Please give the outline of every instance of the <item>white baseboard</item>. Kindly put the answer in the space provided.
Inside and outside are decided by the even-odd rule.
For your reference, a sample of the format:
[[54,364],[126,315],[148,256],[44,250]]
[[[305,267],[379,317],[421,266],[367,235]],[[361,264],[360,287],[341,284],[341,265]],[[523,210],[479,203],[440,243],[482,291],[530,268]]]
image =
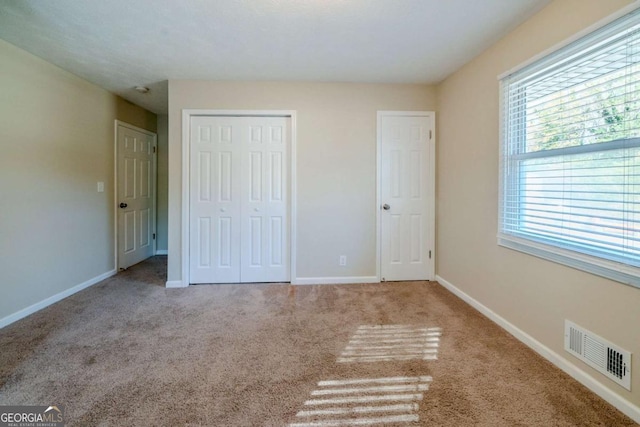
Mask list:
[[[374,276],[350,276],[346,277],[317,277],[315,278],[311,277],[297,278],[291,281],[291,285],[314,285],[337,284],[351,284],[374,283],[379,283],[379,279]],[[166,288],[182,288],[190,286],[181,280],[166,281]]]
[[181,280],[174,280],[172,281],[167,281],[165,286],[167,287],[165,288],[185,288],[189,286],[188,284],[183,284],[185,283]]
[[76,293],[108,278],[115,275],[117,271],[114,269],[86,281],[43,300],[16,312],[10,315],[0,319],[0,329],[44,308],[57,302]]
[[156,250],[155,255],[168,255],[168,250]]
[[307,285],[330,284],[351,284],[374,283],[379,283],[379,279],[375,276],[350,276],[346,277],[299,277],[292,280],[291,285]]
[[440,276],[436,274],[436,281],[488,318],[497,324],[526,345],[599,396],[638,423],[640,423],[640,408],[603,385],[589,374],[570,362],[559,354],[552,350],[511,323]]

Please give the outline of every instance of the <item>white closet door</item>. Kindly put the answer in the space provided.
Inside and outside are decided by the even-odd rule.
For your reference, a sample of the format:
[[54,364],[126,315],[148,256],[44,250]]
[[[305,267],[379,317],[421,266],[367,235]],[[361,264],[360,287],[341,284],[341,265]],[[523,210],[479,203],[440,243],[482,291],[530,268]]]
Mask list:
[[247,139],[243,144],[242,215],[241,274],[242,282],[285,282],[290,280],[289,275],[288,201],[287,144],[287,118],[241,118]]
[[288,118],[250,117],[194,117],[191,122],[190,197],[190,283],[203,283],[276,282],[289,280],[288,171]]
[[240,263],[241,165],[242,150],[240,133],[241,129],[230,118],[216,117],[193,117],[191,121],[190,198],[190,283],[231,283],[240,282]]

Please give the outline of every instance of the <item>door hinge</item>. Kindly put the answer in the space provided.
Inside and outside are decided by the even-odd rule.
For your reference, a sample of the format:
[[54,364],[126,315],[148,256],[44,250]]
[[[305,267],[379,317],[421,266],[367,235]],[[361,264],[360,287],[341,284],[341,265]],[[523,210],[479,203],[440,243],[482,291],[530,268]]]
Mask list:
[[432,132],[433,131],[429,130],[429,140],[433,139],[432,138]]
[[433,251],[429,250],[429,259],[433,258],[432,257],[432,252]]
[[153,146],[153,153],[156,153],[156,146]]
[[153,240],[157,239],[156,238],[156,234],[154,232],[152,236]]

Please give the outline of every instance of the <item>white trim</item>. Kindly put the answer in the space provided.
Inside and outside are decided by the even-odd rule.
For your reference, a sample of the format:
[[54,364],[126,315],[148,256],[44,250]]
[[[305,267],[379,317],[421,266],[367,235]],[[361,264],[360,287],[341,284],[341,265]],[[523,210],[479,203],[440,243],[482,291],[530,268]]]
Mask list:
[[624,7],[612,14],[602,19],[581,31],[549,48],[497,76],[497,80],[501,80],[522,69],[572,43],[580,39],[631,12],[640,7],[640,0],[636,0],[636,1]]
[[116,272],[118,268],[118,202],[117,204],[118,196],[118,163],[117,159],[118,155],[118,127],[120,124],[119,120],[114,120],[114,143],[113,182],[114,186],[113,191],[112,207],[114,216],[113,219],[114,228],[113,233],[114,233],[113,237],[114,247],[113,268]]
[[115,275],[117,273],[115,269],[109,271],[63,291],[25,308],[0,319],[0,328],[3,328],[8,325],[26,317],[68,297],[76,293]]
[[189,286],[190,261],[189,254],[189,233],[190,199],[189,195],[190,185],[190,123],[191,113],[199,110],[186,110],[185,108],[182,112],[182,190],[181,198],[182,200],[181,219],[182,234],[181,239],[181,280],[177,281],[167,281],[166,287],[180,287]]
[[381,281],[381,242],[380,244],[381,236],[381,214],[380,212],[382,204],[381,197],[381,172],[382,168],[381,163],[381,147],[382,143],[381,136],[381,119],[383,112],[378,110],[376,118],[376,203],[375,207],[376,233],[376,275],[377,281]]
[[185,288],[189,286],[189,284],[187,283],[183,283],[183,281],[181,280],[175,280],[171,281],[167,281],[165,285],[167,289],[168,288]]
[[[168,281],[165,287],[178,287],[189,286],[190,281],[189,274],[189,203],[190,167],[190,120],[192,116],[218,116],[241,117],[285,117],[290,119],[290,144],[289,149],[290,165],[290,180],[289,184],[290,190],[289,204],[290,218],[290,282],[296,277],[297,243],[297,177],[296,172],[297,154],[297,110],[222,110],[200,109],[182,109],[182,220],[181,277],[181,281]],[[180,286],[174,285],[180,282]]]
[[153,137],[153,146],[155,150],[153,154],[153,192],[153,211],[152,215],[153,225],[153,233],[156,237],[153,241],[153,253],[157,255],[157,239],[158,235],[157,230],[157,171],[158,141],[157,133],[155,133],[116,119],[114,122],[114,176],[113,180],[114,184],[113,194],[114,224],[114,269],[118,271],[118,203],[118,127],[121,126],[147,135]]
[[430,240],[428,243],[432,255],[429,260],[430,264],[429,268],[431,273],[430,277],[424,280],[434,280],[435,274],[435,259],[436,255],[435,240],[435,210],[436,150],[436,138],[435,117],[436,113],[433,111],[386,111],[382,110],[377,112],[376,137],[377,142],[376,151],[376,204],[375,208],[376,216],[376,278],[378,283],[381,279],[381,217],[380,213],[382,201],[381,200],[381,151],[382,147],[381,130],[381,119],[383,116],[422,117],[426,117],[430,118],[430,129],[433,133],[431,138],[428,142],[429,155],[430,161],[429,167],[430,171],[429,181],[429,185],[427,189],[427,197],[429,201],[428,212],[428,224]]
[[615,393],[589,374],[570,362],[566,359],[511,323],[440,276],[436,274],[436,281],[441,285],[508,332],[517,339],[532,349],[586,387],[635,421],[640,423],[640,408],[621,396]]
[[436,112],[430,112],[431,118],[431,124],[432,136],[430,139],[429,154],[431,161],[429,166],[430,168],[430,172],[428,192],[428,197],[430,201],[428,213],[429,215],[429,226],[430,240],[429,244],[432,256],[430,258],[430,267],[431,275],[428,280],[432,281],[435,280],[435,276],[436,245],[435,237],[436,235],[436,167],[437,163],[436,158]]
[[155,255],[168,255],[168,250],[164,249],[165,250],[157,250],[155,251]]
[[559,148],[539,150],[510,155],[510,158],[517,160],[537,159],[551,157],[556,157],[602,152],[613,150],[617,150],[640,147],[640,138],[634,137],[632,138],[616,139],[603,142],[599,142],[582,145]]
[[379,283],[379,279],[375,276],[348,276],[346,277],[307,277],[297,278],[291,282],[294,285],[314,285],[337,284],[346,284]]
[[297,251],[297,163],[297,111],[290,111],[290,137],[291,139],[289,148],[290,166],[289,164],[290,180],[289,184],[290,192],[289,208],[290,218],[290,240],[289,244],[290,258],[290,282],[296,277]]

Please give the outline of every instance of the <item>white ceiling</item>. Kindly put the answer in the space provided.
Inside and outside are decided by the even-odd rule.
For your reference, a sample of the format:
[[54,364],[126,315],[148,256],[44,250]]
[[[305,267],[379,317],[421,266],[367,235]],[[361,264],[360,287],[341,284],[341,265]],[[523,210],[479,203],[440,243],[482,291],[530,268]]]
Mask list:
[[[308,81],[339,82],[437,83],[468,61],[549,2],[549,0],[47,0],[0,0],[0,38],[5,40],[156,113],[167,113],[167,79]],[[143,96],[132,89],[140,84],[152,89]]]

